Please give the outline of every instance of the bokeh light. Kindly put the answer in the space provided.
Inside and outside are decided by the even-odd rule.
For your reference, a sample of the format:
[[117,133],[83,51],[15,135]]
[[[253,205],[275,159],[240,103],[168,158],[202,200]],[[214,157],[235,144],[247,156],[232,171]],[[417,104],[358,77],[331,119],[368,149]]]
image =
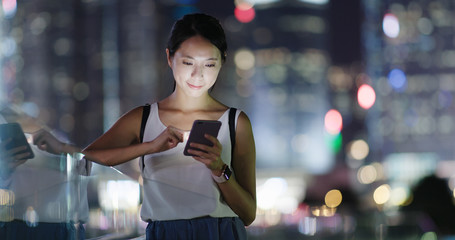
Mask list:
[[407,85],[407,78],[405,73],[400,69],[393,69],[389,72],[388,77],[388,79],[390,86],[398,92],[402,92],[406,89]]
[[285,179],[281,178],[269,178],[259,190],[258,195],[258,207],[265,210],[273,208],[277,202],[277,201],[287,189],[287,183]]
[[333,189],[326,193],[325,198],[325,203],[328,207],[332,208],[336,208],[337,207],[341,204],[342,200],[342,194],[339,190],[335,189]]
[[332,109],[326,113],[324,120],[324,125],[327,132],[331,134],[338,134],[342,130],[343,124],[343,120],[341,115],[338,110]]
[[382,27],[385,34],[387,36],[391,38],[397,38],[400,32],[400,27],[398,19],[394,14],[388,13],[384,15]]
[[381,205],[385,204],[390,199],[391,195],[391,189],[389,185],[388,184],[384,184],[375,189],[375,190],[373,194],[373,198],[376,204]]
[[359,139],[360,140],[355,140],[348,144],[348,151],[349,156],[356,160],[362,160],[366,158],[368,156],[369,152],[369,147],[366,141]]
[[250,50],[246,49],[240,49],[236,51],[234,57],[234,62],[237,68],[241,69],[242,70],[248,70],[252,69],[255,65],[255,57],[254,53]]
[[371,108],[375,102],[376,98],[376,95],[374,90],[370,85],[364,84],[360,86],[358,90],[357,97],[358,103],[362,108],[367,109]]
[[339,134],[326,134],[324,135],[324,139],[326,143],[329,148],[333,153],[337,153],[341,150],[343,141],[343,138],[341,133],[337,133]]
[[2,0],[2,8],[4,15],[5,18],[10,18],[14,16],[17,10],[17,1],[15,0]]
[[390,203],[391,204],[395,206],[400,206],[405,204],[409,197],[410,193],[409,188],[404,186],[396,186],[398,187],[393,187],[391,192]]
[[125,210],[134,209],[139,206],[139,198],[140,188],[138,183],[134,181],[130,180],[110,180],[103,182],[98,183],[98,195],[100,199],[100,204],[103,210]]
[[247,3],[242,3],[240,4],[239,4],[235,7],[234,14],[236,18],[239,22],[246,23],[250,22],[254,19],[256,14],[254,9],[253,6]]
[[357,172],[357,178],[360,183],[365,184],[370,184],[376,181],[377,179],[378,174],[374,166],[370,165],[366,165],[359,168]]
[[438,240],[438,237],[436,233],[431,231],[429,232],[425,232],[422,236],[420,240]]

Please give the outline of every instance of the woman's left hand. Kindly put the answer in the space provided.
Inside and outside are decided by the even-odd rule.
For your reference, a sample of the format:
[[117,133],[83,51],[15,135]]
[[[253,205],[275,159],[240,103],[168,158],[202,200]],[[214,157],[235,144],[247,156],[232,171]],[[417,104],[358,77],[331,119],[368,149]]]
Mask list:
[[53,135],[49,132],[43,129],[40,129],[40,130],[34,133],[33,136],[33,143],[41,150],[54,154],[60,154],[64,152],[65,151],[63,151],[65,144],[59,140]]
[[[207,166],[211,170],[214,175],[218,176],[220,175],[224,165],[224,163],[221,158],[222,146],[218,139],[208,134],[204,134],[205,138],[212,142],[214,146],[209,146],[204,144],[194,143],[189,144],[192,148],[187,151],[194,155],[193,158],[201,162]],[[201,150],[195,150],[199,148]]]

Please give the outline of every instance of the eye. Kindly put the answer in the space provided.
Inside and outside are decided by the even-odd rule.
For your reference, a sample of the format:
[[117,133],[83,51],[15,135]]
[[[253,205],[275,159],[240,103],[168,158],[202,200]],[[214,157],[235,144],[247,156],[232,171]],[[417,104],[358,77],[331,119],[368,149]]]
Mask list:
[[213,67],[217,66],[213,63],[209,63],[211,64],[207,64],[204,66],[209,67]]
[[191,62],[183,61],[183,64],[186,65],[192,65],[192,63]]

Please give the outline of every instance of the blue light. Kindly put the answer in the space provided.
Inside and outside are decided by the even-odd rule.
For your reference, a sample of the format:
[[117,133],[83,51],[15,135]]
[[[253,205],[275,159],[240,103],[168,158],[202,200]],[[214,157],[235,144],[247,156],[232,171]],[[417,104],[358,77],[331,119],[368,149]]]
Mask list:
[[197,7],[189,5],[187,5],[183,6],[175,7],[174,11],[173,12],[173,16],[175,20],[177,20],[183,17],[184,15],[193,13],[200,12],[200,11]]
[[176,2],[177,4],[190,5],[195,4],[200,0],[177,0]]
[[407,79],[405,74],[402,70],[398,69],[392,69],[389,74],[388,77],[388,81],[391,87],[395,90],[399,92],[403,92],[406,89],[407,85]]

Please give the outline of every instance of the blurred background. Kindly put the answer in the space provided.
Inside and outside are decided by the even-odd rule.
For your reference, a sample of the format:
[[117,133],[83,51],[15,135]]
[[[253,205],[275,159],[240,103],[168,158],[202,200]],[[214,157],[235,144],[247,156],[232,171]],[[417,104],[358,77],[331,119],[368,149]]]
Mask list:
[[[59,138],[83,147],[93,141],[111,126],[118,117],[134,107],[159,100],[172,91],[173,78],[165,60],[165,48],[169,31],[174,22],[186,13],[204,12],[217,17],[225,28],[228,42],[228,56],[212,94],[226,104],[240,108],[248,114],[252,122],[257,152],[257,219],[247,230],[250,239],[415,239],[423,240],[455,239],[454,191],[455,187],[455,102],[455,2],[450,0],[198,0],[1,0],[0,23],[0,102],[12,104],[51,127]],[[141,197],[139,180],[134,173],[137,163],[133,161],[121,172],[112,168],[94,166],[87,189],[91,215],[86,225],[86,237],[94,239],[142,238],[146,224],[139,219]]]

